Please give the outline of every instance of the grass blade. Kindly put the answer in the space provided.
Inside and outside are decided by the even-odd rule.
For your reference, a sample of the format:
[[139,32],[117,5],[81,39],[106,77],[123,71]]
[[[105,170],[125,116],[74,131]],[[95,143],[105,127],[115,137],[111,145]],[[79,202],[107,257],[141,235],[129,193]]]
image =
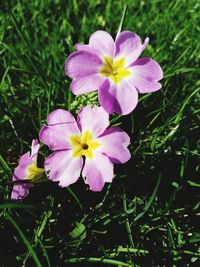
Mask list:
[[0,205],[0,209],[4,209],[8,208],[14,209],[18,208],[16,209],[35,209],[35,208],[34,206],[21,203],[4,203]]
[[37,255],[30,243],[18,225],[12,217],[7,211],[5,214],[7,218],[11,223],[17,231],[21,238],[24,243],[32,256],[34,261],[35,261],[36,266],[38,267],[42,267],[42,265],[38,257],[37,256]]
[[105,259],[99,258],[94,258],[90,257],[92,258],[74,258],[66,260],[64,261],[67,263],[71,263],[88,262],[97,262],[95,263],[99,262],[105,264],[109,264],[119,266],[125,266],[129,267],[131,266],[127,263],[125,263],[121,261],[115,260],[104,258]]
[[158,180],[153,192],[144,208],[145,209],[134,218],[134,222],[138,221],[139,219],[143,217],[143,216],[147,211],[151,205],[155,198],[156,197],[157,191],[159,187],[161,179],[161,175],[159,175]]
[[126,14],[127,8],[127,4],[125,4],[122,15],[118,30],[116,37],[116,40],[119,35],[123,26]]

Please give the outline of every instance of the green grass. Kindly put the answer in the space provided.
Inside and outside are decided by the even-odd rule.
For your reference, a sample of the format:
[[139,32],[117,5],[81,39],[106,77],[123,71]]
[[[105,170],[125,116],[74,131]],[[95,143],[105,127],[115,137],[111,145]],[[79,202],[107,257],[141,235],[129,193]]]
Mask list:
[[[1,56],[0,69],[0,201],[0,266],[7,266],[133,266],[137,267],[164,266],[199,266],[200,252],[199,211],[200,206],[199,193],[199,157],[200,83],[199,79],[200,39],[198,20],[200,8],[199,2],[182,0],[168,1],[155,0],[149,1],[82,1],[40,0],[28,1],[5,1],[0,4],[0,52]],[[130,116],[112,118],[112,124],[120,124],[131,136],[131,145],[132,159],[125,165],[115,166],[116,177],[111,185],[106,185],[102,193],[91,193],[81,179],[69,188],[62,189],[52,182],[37,184],[30,191],[28,198],[22,203],[11,203],[10,198],[12,173],[17,164],[19,155],[28,151],[32,138],[37,138],[41,125],[45,122],[47,114],[58,107],[67,108],[75,114],[80,106],[97,100],[96,95],[74,98],[69,89],[70,80],[64,75],[64,62],[70,52],[74,51],[74,44],[78,42],[87,42],[91,33],[99,29],[105,30],[116,36],[126,2],[127,10],[123,28],[137,33],[143,38],[150,36],[150,44],[143,54],[158,60],[164,71],[163,87],[161,91],[153,94],[140,95],[139,105]],[[41,160],[45,154],[43,149]]]

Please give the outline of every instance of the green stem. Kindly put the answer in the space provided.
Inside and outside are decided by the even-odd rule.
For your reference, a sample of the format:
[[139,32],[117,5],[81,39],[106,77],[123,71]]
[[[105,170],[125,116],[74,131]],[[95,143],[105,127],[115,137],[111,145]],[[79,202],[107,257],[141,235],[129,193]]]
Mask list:
[[125,263],[121,261],[109,259],[103,258],[105,259],[99,258],[94,258],[90,257],[92,258],[74,258],[66,260],[64,261],[67,263],[71,263],[88,262],[99,262],[101,263],[114,265],[119,266],[125,266],[129,267],[131,266],[127,263]]
[[39,260],[39,259],[36,254],[36,253],[31,245],[31,244],[23,233],[18,225],[12,217],[8,212],[5,212],[5,214],[7,218],[11,223],[17,231],[24,243],[28,249],[33,258],[33,259],[35,262],[37,267],[42,267],[42,265]]

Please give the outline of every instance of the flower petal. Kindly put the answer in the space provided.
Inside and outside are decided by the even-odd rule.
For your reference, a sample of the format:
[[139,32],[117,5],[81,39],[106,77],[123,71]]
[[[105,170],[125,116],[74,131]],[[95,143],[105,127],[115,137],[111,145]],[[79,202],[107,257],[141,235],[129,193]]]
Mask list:
[[72,150],[62,150],[64,151],[59,151],[55,152],[46,158],[45,161],[44,166],[48,176],[52,181],[59,181],[59,186],[64,187],[68,186],[76,182],[80,176],[81,171],[83,163],[83,159],[81,157],[77,158],[73,158],[72,154]]
[[[32,163],[33,165],[33,160],[29,157],[30,153],[31,152],[26,152],[20,159],[19,164],[16,168],[13,175],[12,180],[12,181],[25,180],[27,179],[27,169]],[[29,190],[32,186],[32,184],[15,184],[13,187],[11,195],[11,199],[16,200],[21,200],[25,198],[28,195],[29,191]]]
[[26,184],[22,185],[14,185],[12,190],[11,197],[12,200],[22,200],[27,197],[27,196],[29,192],[29,190],[32,186],[32,184]]
[[89,130],[94,138],[95,138],[102,134],[109,125],[109,116],[107,112],[101,107],[95,105],[91,106],[87,106],[81,109],[78,114],[77,119],[77,121],[79,125],[82,132]]
[[40,141],[48,146],[50,150],[59,150],[72,148],[72,145],[70,141],[70,136],[72,135],[76,135],[77,133],[77,131],[73,131],[74,127],[71,127],[75,125],[73,124],[67,125],[69,124],[63,123],[65,124],[59,124],[52,126],[43,126],[39,134]]
[[105,183],[106,182],[112,182],[112,180],[114,176],[113,165],[107,157],[99,152],[96,152],[93,158],[91,158],[93,159],[87,158],[86,159],[82,174],[83,178],[85,178],[85,183],[90,185],[90,190],[95,191],[100,191],[102,190]]
[[70,78],[75,79],[83,77],[90,75],[97,74],[98,72],[98,70],[102,64],[102,60],[100,58],[93,54],[89,53],[86,51],[78,51],[73,53],[68,57],[68,58],[65,63],[65,74],[69,76]]
[[100,55],[99,50],[95,48],[90,45],[78,44],[76,44],[75,47],[77,50],[78,51],[86,51],[90,53],[98,56]]
[[117,38],[115,42],[115,57],[118,58],[125,58],[125,67],[127,67],[137,59],[146,47],[148,44],[149,40],[148,36],[145,40],[143,45],[141,42],[141,40],[140,38],[137,34],[129,31],[122,31]]
[[27,158],[27,159],[26,163],[24,159],[23,163],[20,159],[19,165],[15,168],[15,169],[12,179],[14,181],[21,180],[25,180],[27,176],[27,171],[28,165],[29,167],[32,163],[33,165],[33,161]]
[[99,89],[99,101],[103,108],[110,114],[115,113],[125,115],[131,113],[136,106],[138,101],[138,93],[134,86],[129,83],[124,81],[119,83],[117,86],[107,80],[103,84]]
[[31,152],[31,156],[30,156],[32,160],[37,160],[37,157],[40,145],[39,144],[37,139],[35,139],[32,141]]
[[163,72],[160,66],[157,62],[150,58],[141,58],[137,60],[128,68],[132,71],[133,75],[132,74],[130,78],[128,78],[129,82],[136,87],[140,94],[141,93],[146,93],[153,92],[158,90],[162,87],[161,83],[156,82],[163,78]]
[[33,163],[34,160],[32,158],[31,160],[30,153],[29,151],[27,152],[20,157],[19,164],[21,166],[24,168],[25,168]]
[[130,139],[128,135],[128,134],[118,127],[109,127],[103,134],[103,135],[98,138],[98,139],[101,144],[100,151],[107,156],[108,156],[111,161],[111,162],[116,163],[121,163],[121,164],[126,162],[130,159],[131,155],[127,147],[130,143]]
[[79,79],[77,79],[73,80],[70,86],[71,91],[76,95],[86,94],[87,93],[98,90],[98,89],[100,86],[104,81],[105,80],[101,77],[97,75],[89,75],[91,76],[86,76]]
[[[30,174],[28,170],[29,170],[29,167],[34,166],[32,165],[36,164],[38,152],[40,146],[37,139],[36,139],[32,141],[31,152],[29,151],[24,154],[20,157],[19,164],[15,169],[12,179],[12,181],[26,180],[30,178],[29,176]],[[31,183],[25,183],[23,184],[14,184],[13,189],[11,195],[11,199],[16,200],[21,200],[25,198],[28,194],[29,193],[29,189],[33,186]]]
[[80,135],[80,132],[77,124],[72,114],[64,110],[60,109],[59,109],[50,113],[48,117],[48,122],[51,125],[43,126],[39,134],[40,141],[45,144],[48,145],[49,149],[54,150],[59,150],[72,148],[72,145],[70,141],[70,136],[73,135]]
[[104,31],[100,30],[98,30],[91,35],[89,41],[89,45],[77,44],[75,46],[78,51],[86,51],[90,53],[94,54],[100,57],[101,58],[105,56],[108,56],[113,57],[114,49],[114,41],[111,35],[108,33]]
[[51,125],[63,123],[72,123],[76,122],[72,114],[66,110],[62,109],[57,109],[55,110],[48,115],[47,121],[48,125]]
[[99,30],[95,32],[90,36],[89,43],[89,45],[93,47],[99,51],[99,55],[104,56],[108,56],[113,57],[114,47],[114,41],[111,35],[105,31]]

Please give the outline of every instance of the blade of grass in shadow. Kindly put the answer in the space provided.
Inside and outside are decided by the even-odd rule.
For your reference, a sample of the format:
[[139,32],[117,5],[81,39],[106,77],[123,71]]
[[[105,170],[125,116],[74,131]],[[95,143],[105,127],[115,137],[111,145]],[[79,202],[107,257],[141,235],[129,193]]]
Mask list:
[[122,262],[122,261],[115,260],[109,259],[103,258],[105,259],[99,258],[94,258],[90,257],[92,258],[74,258],[66,260],[64,261],[67,263],[72,263],[87,262],[91,262],[107,264],[119,266],[125,266],[130,267],[130,264]]
[[21,203],[2,203],[4,204],[0,204],[0,209],[6,209],[8,208],[11,209],[9,208],[14,209],[35,209],[35,208],[34,206]]
[[[41,237],[42,239],[42,234],[44,230],[46,227],[47,226],[52,214],[52,210],[54,202],[54,198],[52,197],[48,206],[49,208],[49,210],[46,210],[43,214],[40,222],[38,222],[38,227],[34,234],[34,240],[30,243],[33,243],[34,247],[37,247],[38,242],[39,243],[45,255],[46,259],[48,263],[48,266],[50,266],[49,261],[49,259],[45,248],[42,242]],[[29,250],[23,262],[24,266],[26,265],[26,262],[31,254]]]
[[0,162],[5,171],[9,174],[11,173],[11,169],[7,163],[4,159],[0,153]]
[[45,257],[47,262],[48,267],[50,267],[51,266],[49,257],[46,249],[41,240],[38,238],[38,243],[39,243]]
[[199,90],[200,92],[200,87],[199,87],[195,90],[187,97],[182,106],[180,109],[180,112],[179,110],[177,117],[176,115],[175,123],[178,123],[180,121],[180,117],[181,117],[184,110],[192,97],[197,93],[198,93]]
[[130,225],[129,220],[127,213],[127,205],[126,198],[126,194],[124,191],[123,198],[123,207],[126,218],[125,216],[125,222],[128,236],[131,247],[134,247],[134,243],[133,239]]
[[83,207],[79,199],[70,187],[67,187],[68,192],[70,193],[77,203],[81,210],[83,210]]
[[155,198],[160,184],[161,178],[161,173],[158,178],[158,180],[153,192],[150,197],[146,205],[145,206],[143,211],[136,216],[131,224],[132,226],[132,223],[137,221],[142,218],[149,208],[153,202]]
[[119,120],[117,119],[119,119],[123,116],[119,115],[114,115],[112,119],[110,120],[110,124],[115,124],[113,123]]
[[21,238],[23,242],[26,246],[33,258],[33,260],[34,260],[37,267],[42,267],[42,265],[35,251],[26,237],[16,222],[8,212],[5,212],[5,215],[6,217],[11,223],[17,231]]
[[137,248],[133,248],[125,247],[126,248],[119,246],[117,249],[117,253],[128,253],[126,252],[132,253],[136,255],[141,255],[146,256],[144,255],[149,254],[149,251],[144,249]]
[[[190,101],[192,97],[198,93],[200,89],[200,87],[199,87],[195,90],[187,97],[182,106],[176,114],[171,117],[161,126],[156,134],[155,134],[151,144],[151,148],[153,151],[155,146],[157,149],[163,146],[174,134],[178,128],[180,123],[183,118],[183,113],[186,107]],[[162,134],[165,130],[166,127],[171,124],[176,125],[172,127],[170,132],[167,135],[166,133],[163,139],[162,137],[162,141],[158,144],[156,144],[157,140]]]
[[70,90],[68,90],[68,95],[67,104],[68,110],[70,113],[71,109],[71,103],[72,95]]

